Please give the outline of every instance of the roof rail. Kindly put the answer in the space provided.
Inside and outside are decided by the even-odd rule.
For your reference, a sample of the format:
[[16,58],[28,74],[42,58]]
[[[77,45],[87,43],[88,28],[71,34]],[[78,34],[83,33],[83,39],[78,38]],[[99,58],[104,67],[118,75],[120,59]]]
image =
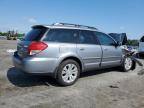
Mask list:
[[93,29],[97,30],[97,28],[89,26],[81,25],[76,24],[64,23],[55,23],[51,25],[58,26],[66,26],[73,27],[84,28]]

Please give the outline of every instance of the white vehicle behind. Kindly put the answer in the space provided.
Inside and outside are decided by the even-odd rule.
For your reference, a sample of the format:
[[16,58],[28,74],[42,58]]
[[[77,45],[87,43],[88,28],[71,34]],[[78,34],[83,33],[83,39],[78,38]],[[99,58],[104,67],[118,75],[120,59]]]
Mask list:
[[142,36],[139,42],[139,49],[138,50],[140,55],[144,54],[144,36]]

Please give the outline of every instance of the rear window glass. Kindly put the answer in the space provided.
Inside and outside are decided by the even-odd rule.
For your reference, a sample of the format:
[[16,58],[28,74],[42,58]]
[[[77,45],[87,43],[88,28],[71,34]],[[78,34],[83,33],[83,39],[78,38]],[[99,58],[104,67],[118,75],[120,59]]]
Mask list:
[[72,43],[76,43],[78,32],[77,30],[65,29],[51,29],[48,33],[44,40],[44,41],[57,42]]
[[140,42],[144,42],[144,35],[140,40]]
[[39,41],[42,37],[46,31],[48,29],[44,27],[35,27],[37,28],[32,28],[32,30],[30,31],[25,35],[23,40],[28,41]]

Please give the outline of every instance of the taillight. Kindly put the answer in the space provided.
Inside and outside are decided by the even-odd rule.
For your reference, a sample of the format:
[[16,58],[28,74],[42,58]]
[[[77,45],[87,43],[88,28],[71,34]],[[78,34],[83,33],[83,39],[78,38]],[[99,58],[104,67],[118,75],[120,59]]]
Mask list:
[[49,46],[43,42],[33,42],[29,45],[28,50],[29,55],[33,55],[38,53],[44,50]]

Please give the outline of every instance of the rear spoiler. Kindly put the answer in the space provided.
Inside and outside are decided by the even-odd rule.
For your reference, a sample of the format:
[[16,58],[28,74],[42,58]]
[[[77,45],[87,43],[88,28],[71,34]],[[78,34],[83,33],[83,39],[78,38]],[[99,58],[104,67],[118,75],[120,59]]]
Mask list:
[[32,28],[48,28],[46,26],[42,25],[36,25],[32,26]]

